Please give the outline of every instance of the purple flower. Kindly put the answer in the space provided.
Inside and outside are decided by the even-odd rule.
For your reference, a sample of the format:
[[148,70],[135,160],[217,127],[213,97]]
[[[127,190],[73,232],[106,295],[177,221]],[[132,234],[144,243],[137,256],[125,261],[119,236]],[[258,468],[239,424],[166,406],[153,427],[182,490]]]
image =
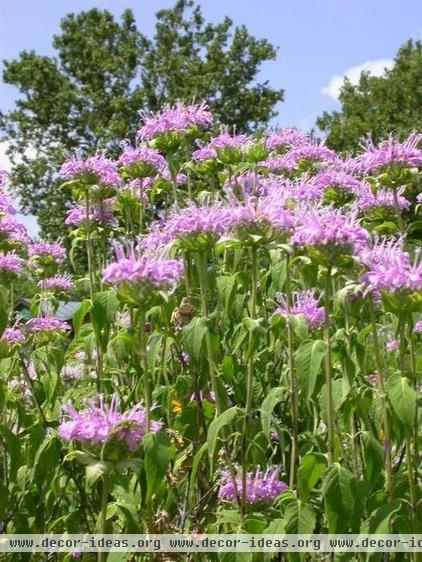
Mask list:
[[86,223],[89,221],[97,224],[114,226],[117,224],[117,220],[110,209],[108,204],[104,201],[103,205],[95,204],[91,204],[89,211],[88,218],[87,220],[86,206],[84,205],[77,204],[67,211],[67,216],[64,224],[78,226]]
[[[96,398],[87,401],[87,407],[79,412],[70,404],[63,407],[64,411],[71,419],[60,424],[58,428],[58,433],[63,439],[71,441],[75,440],[96,443],[103,443],[114,436],[119,440],[125,442],[129,450],[135,450],[144,436],[145,412],[139,403],[123,413],[120,412],[118,396],[114,394],[109,405],[104,402],[104,396],[100,395]],[[162,426],[161,422],[151,420],[150,427],[151,432],[158,432]]]
[[70,329],[69,325],[65,322],[61,321],[59,318],[46,316],[47,317],[39,317],[28,320],[25,326],[26,330],[31,333],[65,331]]
[[87,157],[85,160],[78,156],[70,157],[63,163],[60,169],[60,174],[65,177],[71,179],[79,179],[84,180],[91,184],[99,183],[108,186],[120,187],[121,181],[120,176],[114,162],[106,157],[104,153],[100,153],[95,155]]
[[68,365],[64,365],[60,373],[61,378],[66,379],[79,379],[83,377],[84,373],[84,366],[80,364],[66,364]]
[[38,282],[38,286],[46,290],[66,291],[70,290],[73,286],[73,282],[71,277],[68,274],[62,275],[59,274],[52,277],[41,280]]
[[267,181],[263,175],[255,172],[256,171],[247,171],[239,175],[228,178],[224,184],[224,190],[230,202],[236,202],[240,200],[245,200],[252,195],[262,197],[266,196],[268,192]]
[[23,268],[23,260],[13,252],[7,253],[0,253],[0,272],[11,274],[15,274],[16,275],[22,272]]
[[0,214],[10,214],[12,215],[16,213],[16,211],[11,202],[11,200],[9,196],[4,193],[0,191]]
[[210,147],[203,147],[193,151],[192,156],[193,159],[199,161],[211,160],[217,157],[217,153],[215,149]]
[[0,242],[2,237],[11,242],[20,242],[24,244],[28,243],[28,239],[27,232],[25,226],[18,221],[14,216],[9,214],[9,215],[0,216]]
[[271,197],[266,197],[259,199],[251,197],[243,204],[234,205],[228,208],[228,226],[232,229],[238,229],[242,227],[250,227],[254,226],[261,230],[267,226],[273,227],[278,230],[285,230],[290,229],[293,225],[293,220],[291,211],[287,210],[281,202]]
[[415,323],[413,330],[414,333],[422,333],[422,318]]
[[132,245],[128,245],[125,252],[124,248],[120,245],[116,245],[115,249],[116,255],[116,261],[112,263],[103,270],[103,281],[118,286],[124,283],[136,284],[155,289],[170,287],[174,287],[181,277],[183,270],[183,263],[177,260],[170,260],[155,256],[151,256],[141,253],[140,249],[136,248]]
[[194,234],[207,233],[213,234],[217,237],[224,233],[229,221],[228,210],[218,205],[214,205],[198,206],[192,203],[190,205],[173,213],[166,222],[165,229],[169,232],[173,238],[180,238]]
[[35,259],[40,258],[50,258],[56,262],[60,263],[65,259],[66,255],[66,251],[64,247],[58,242],[54,243],[50,243],[45,241],[39,241],[41,242],[34,243],[28,246],[28,252],[30,257]]
[[362,275],[362,281],[368,285],[371,289],[379,291],[391,292],[405,290],[420,289],[422,286],[422,264],[418,258],[412,262],[409,253],[404,250],[403,239],[398,239],[388,240],[384,238],[376,240],[374,244],[370,247],[364,248],[358,253],[358,260],[367,267],[367,272]]
[[392,134],[388,139],[381,141],[377,147],[370,138],[363,143],[365,152],[354,159],[354,165],[357,170],[364,173],[376,171],[389,165],[395,163],[412,167],[422,167],[422,151],[418,147],[422,137],[421,133],[412,132],[405,141],[399,142]]
[[[144,147],[132,147],[127,144],[124,147],[124,151],[118,160],[118,164],[128,168],[137,164],[144,167],[144,175],[154,175],[166,167],[166,160],[158,151],[152,148]],[[135,170],[140,168],[138,166]]]
[[[257,468],[252,472],[248,472],[246,478],[246,498],[249,503],[253,503],[259,501],[273,501],[277,496],[288,488],[287,484],[279,480],[280,469],[277,467],[270,467],[265,470]],[[222,475],[222,482],[218,491],[218,498],[226,500],[236,500],[236,489],[240,497],[242,494],[242,479],[241,475],[236,477],[236,482],[234,482],[229,472],[225,471]]]
[[18,343],[24,340],[25,337],[21,330],[17,328],[6,328],[1,336],[1,340],[2,340],[8,343]]
[[309,142],[309,138],[307,134],[297,129],[293,128],[280,128],[279,130],[267,132],[266,139],[266,145],[269,150],[278,149],[281,147],[284,148],[293,148]]
[[286,155],[298,164],[300,160],[310,160],[333,164],[339,164],[340,160],[337,154],[332,150],[325,146],[324,142],[315,141],[311,141],[306,144],[302,144],[288,152]]
[[362,191],[355,203],[354,208],[355,208],[361,211],[377,207],[382,207],[397,208],[397,205],[402,210],[407,210],[410,206],[410,202],[403,196],[404,188],[401,188],[396,191],[397,197],[397,204],[396,204],[393,190],[379,188],[374,195],[369,188],[365,191]]
[[[319,300],[315,298],[314,291],[306,290],[294,292],[292,296],[292,304],[290,310],[290,316],[298,316],[303,315],[306,319],[309,325],[313,328],[317,328],[323,325],[326,315],[325,308],[319,305]],[[279,307],[275,310],[274,315],[278,315],[286,317],[289,315],[287,302],[282,294],[276,294]]]
[[160,176],[164,179],[169,182],[173,182],[177,185],[182,185],[186,184],[187,180],[187,175],[181,172],[178,173],[174,176],[172,176],[170,170],[167,168],[161,172]]
[[185,105],[179,103],[174,106],[166,105],[160,113],[152,114],[141,112],[141,119],[142,125],[137,133],[137,137],[142,140],[150,140],[159,135],[172,132],[181,133],[185,133],[196,128],[206,128],[212,121],[212,116],[205,103],[198,105]]
[[245,147],[250,140],[248,136],[244,134],[230,134],[227,127],[222,127],[220,134],[212,138],[208,144],[208,148],[215,149],[223,149],[227,148],[232,149],[239,149]]
[[357,224],[355,213],[343,214],[342,212],[331,207],[318,207],[313,209],[305,208],[296,210],[297,225],[291,238],[291,244],[302,246],[318,246],[333,245],[347,247],[352,249],[356,249],[366,245],[368,238],[368,232]]
[[399,348],[399,344],[397,340],[391,340],[387,342],[386,343],[386,349],[389,351],[393,351],[398,349]]
[[297,165],[296,159],[292,156],[291,151],[283,155],[271,156],[261,162],[261,165],[268,169],[271,172],[277,172],[290,171],[295,169]]
[[360,195],[362,192],[369,191],[369,186],[365,183],[353,176],[340,169],[328,168],[317,173],[313,179],[311,180],[322,192],[329,187],[332,187],[342,191],[347,192],[353,195]]

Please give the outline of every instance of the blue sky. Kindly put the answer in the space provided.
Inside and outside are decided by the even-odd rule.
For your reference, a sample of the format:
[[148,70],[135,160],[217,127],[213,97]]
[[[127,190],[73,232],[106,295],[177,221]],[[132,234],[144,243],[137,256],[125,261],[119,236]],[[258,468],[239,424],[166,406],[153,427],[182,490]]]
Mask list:
[[[218,22],[226,13],[238,24],[245,24],[254,35],[267,38],[279,48],[277,61],[265,65],[260,76],[269,80],[271,84],[285,89],[285,103],[280,104],[278,122],[310,128],[314,125],[316,117],[324,110],[333,110],[338,104],[322,90],[335,75],[342,76],[347,70],[369,62],[382,61],[373,67],[381,71],[385,62],[392,59],[399,46],[410,37],[422,38],[422,1],[416,0],[350,0],[201,0],[200,4],[207,19]],[[119,15],[125,8],[131,8],[135,13],[139,27],[147,34],[152,34],[154,26],[154,14],[158,9],[173,5],[172,0],[73,0],[69,1],[41,0],[34,2],[27,0],[0,0],[0,59],[15,57],[23,49],[34,49],[41,54],[52,54],[51,37],[59,28],[59,21],[67,12],[84,10],[95,6],[108,9]],[[12,105],[15,94],[13,88],[2,84],[0,90],[0,108],[5,109]]]
[[[205,19],[218,22],[227,14],[237,24],[245,24],[251,33],[258,37],[266,37],[279,48],[277,61],[265,64],[259,78],[269,80],[271,86],[285,88],[285,102],[279,105],[279,114],[273,124],[294,125],[308,130],[314,126],[316,117],[326,110],[330,111],[339,106],[335,98],[345,73],[356,80],[362,68],[380,74],[385,66],[389,67],[398,48],[409,38],[422,39],[422,0],[416,0],[347,0],[200,0]],[[150,36],[154,29],[154,15],[157,10],[173,5],[173,0],[37,0],[0,0],[0,59],[14,58],[22,49],[33,49],[42,54],[52,54],[51,38],[59,29],[60,19],[71,10],[75,12],[93,7],[107,9],[118,15],[126,8],[134,10],[139,29]],[[0,83],[0,107],[3,111],[12,108],[16,94],[12,87]],[[0,145],[0,164],[4,163],[4,151]]]

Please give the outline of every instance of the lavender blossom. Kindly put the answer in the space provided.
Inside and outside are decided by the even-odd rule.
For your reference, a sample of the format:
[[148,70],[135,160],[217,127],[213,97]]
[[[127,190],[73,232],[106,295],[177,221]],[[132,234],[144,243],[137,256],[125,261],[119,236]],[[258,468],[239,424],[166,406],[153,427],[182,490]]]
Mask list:
[[73,288],[73,282],[72,277],[66,274],[64,275],[57,275],[38,281],[38,286],[45,290],[58,291],[62,291],[66,292]]
[[23,259],[18,256],[13,252],[7,253],[0,253],[0,273],[10,274],[17,275],[23,272]]
[[[260,501],[272,501],[280,494],[288,488],[287,484],[279,480],[280,469],[277,467],[270,467],[265,470],[257,468],[252,472],[248,472],[246,478],[246,498],[248,503],[252,503]],[[236,477],[236,482],[234,482],[230,473],[226,470],[222,475],[222,482],[218,491],[218,498],[231,501],[236,500],[236,488],[238,494],[242,495],[242,479],[241,475]]]
[[16,219],[13,215],[8,214],[0,217],[0,243],[2,238],[11,242],[19,242],[23,244],[28,243],[28,239],[27,232],[25,226]]
[[183,269],[183,264],[177,260],[169,260],[161,258],[157,256],[149,256],[141,253],[140,249],[129,244],[125,250],[121,245],[116,245],[115,249],[116,257],[116,261],[112,263],[103,270],[103,281],[118,286],[122,284],[132,284],[141,285],[145,288],[159,289],[170,287],[174,287],[181,277]]
[[137,137],[142,140],[150,140],[160,135],[167,133],[186,133],[197,128],[206,128],[212,121],[212,116],[205,103],[198,105],[185,105],[179,103],[174,106],[166,105],[160,113],[152,114],[141,112],[141,121],[143,124],[137,133]]
[[415,333],[422,333],[422,319],[420,319],[414,324],[413,331]]
[[404,251],[404,244],[402,238],[390,240],[384,238],[376,240],[371,247],[363,248],[358,254],[358,260],[367,267],[367,271],[361,277],[362,281],[374,290],[387,292],[404,291],[419,289],[422,287],[422,265],[419,254],[413,262],[408,252]]
[[96,204],[91,204],[89,209],[88,218],[86,211],[86,206],[84,205],[77,204],[67,211],[67,214],[65,224],[69,225],[80,226],[90,222],[101,225],[117,226],[117,221],[106,201],[102,205]]
[[66,256],[66,251],[64,247],[58,242],[54,243],[50,243],[45,241],[39,241],[41,242],[34,243],[28,246],[28,252],[30,257],[34,259],[43,259],[48,258],[58,263],[62,262]]
[[26,330],[30,333],[38,333],[57,332],[62,332],[70,329],[70,327],[67,323],[63,321],[58,318],[49,316],[39,317],[28,320],[25,326]]
[[78,156],[68,157],[62,165],[60,169],[60,174],[64,177],[70,179],[79,179],[85,183],[92,184],[99,183],[106,186],[119,187],[121,183],[120,176],[114,162],[106,157],[104,153],[100,153],[95,155],[87,157],[85,160]]
[[404,188],[401,188],[396,191],[397,203],[393,191],[388,189],[384,189],[380,188],[374,195],[369,189],[360,193],[359,196],[354,205],[357,210],[362,211],[379,207],[389,208],[393,208],[397,209],[397,205],[400,210],[407,210],[410,206],[410,202],[403,196]]
[[17,328],[6,328],[1,336],[0,341],[3,341],[10,344],[23,342],[22,341],[26,338],[25,337],[21,330]]
[[284,148],[294,148],[309,142],[309,138],[307,134],[297,129],[293,128],[280,128],[280,129],[273,131],[268,132],[266,136],[266,145],[269,150]]
[[280,293],[276,294],[279,305],[273,314],[285,317],[292,316],[304,316],[310,327],[317,328],[323,325],[326,317],[325,308],[319,305],[319,300],[315,298],[314,291],[306,290],[294,292],[292,296],[292,302],[289,314],[287,302],[284,296]]
[[152,148],[144,147],[132,147],[126,143],[124,146],[124,150],[118,160],[118,164],[128,171],[133,170],[137,175],[148,176],[153,176],[162,170],[166,167],[166,160],[158,151]]
[[[132,451],[136,449],[144,435],[145,417],[145,412],[139,403],[123,413],[119,411],[119,401],[117,395],[113,395],[111,403],[107,406],[102,395],[87,401],[87,407],[79,412],[70,404],[63,407],[64,412],[72,419],[62,422],[58,428],[59,435],[64,439],[70,441],[74,440],[102,444],[113,436],[125,443],[128,449]],[[158,432],[162,426],[161,422],[151,420],[150,425],[150,431]]]
[[355,213],[344,214],[330,207],[318,207],[313,209],[305,208],[296,210],[297,225],[291,238],[291,244],[302,246],[318,246],[333,245],[347,247],[352,249],[356,249],[366,245],[368,238],[368,232],[357,224]]
[[370,138],[362,144],[365,152],[357,157],[354,161],[355,169],[363,173],[374,172],[386,167],[394,163],[401,165],[412,167],[422,167],[422,150],[418,148],[422,138],[422,134],[414,132],[413,131],[405,141],[399,142],[392,134],[388,139],[381,141],[377,147]]
[[203,161],[215,159],[217,157],[217,153],[215,149],[210,147],[203,147],[193,151],[192,156],[193,160],[199,161]]

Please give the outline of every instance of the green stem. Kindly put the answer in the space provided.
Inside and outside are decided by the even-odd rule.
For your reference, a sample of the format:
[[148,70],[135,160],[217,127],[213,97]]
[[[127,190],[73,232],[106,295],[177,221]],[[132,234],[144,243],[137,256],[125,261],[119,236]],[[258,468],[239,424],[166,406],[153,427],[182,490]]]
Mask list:
[[393,498],[392,477],[391,450],[391,445],[389,419],[389,415],[386,401],[385,382],[385,377],[379,341],[374,308],[372,300],[370,300],[369,305],[371,320],[375,359],[378,375],[378,388],[381,399],[382,415],[383,419],[384,441],[386,468],[386,484],[388,501],[391,502]]
[[294,489],[296,478],[296,469],[298,462],[299,451],[298,438],[298,420],[299,416],[298,397],[298,387],[295,372],[294,359],[293,336],[290,314],[292,302],[290,266],[290,256],[286,257],[286,280],[285,285],[287,312],[287,331],[288,371],[289,389],[291,401],[292,433],[292,439],[290,461],[290,467],[289,484],[291,489]]
[[144,225],[144,221],[143,204],[144,206],[143,199],[143,181],[141,177],[140,183],[139,204],[140,204],[139,215],[139,231],[142,235]]
[[401,211],[398,200],[397,190],[393,187],[393,193],[394,201],[398,218],[398,221],[400,232],[403,233],[405,232],[405,227],[401,212]]
[[94,279],[93,256],[91,233],[90,210],[90,203],[89,196],[87,193],[86,198],[86,243],[88,264],[89,282],[90,298],[92,303],[94,292]]
[[141,354],[141,364],[143,369],[144,391],[145,413],[145,421],[144,430],[147,434],[150,430],[150,420],[151,398],[151,390],[149,376],[149,372],[147,358],[146,338],[145,329],[145,310],[141,307],[139,311],[139,331]]
[[[221,414],[223,410],[220,399],[220,393],[219,391],[213,352],[211,339],[208,329],[205,334],[205,340],[207,355],[207,359],[212,389],[215,395],[216,411],[217,416]],[[205,319],[208,319],[208,291],[207,268],[207,252],[200,252],[198,259],[198,267],[201,290],[201,308],[202,314]]]
[[[418,379],[416,369],[416,360],[413,337],[413,324],[412,317],[410,317],[409,322],[409,339],[410,365],[410,370],[412,375],[413,383],[414,392],[418,392]],[[414,459],[419,459],[419,423],[418,406],[418,402],[416,405],[413,440],[414,442]],[[417,471],[415,471],[415,480],[417,483]]]
[[[108,500],[109,484],[107,475],[105,475],[102,482],[101,505],[100,517],[99,518],[99,534],[106,534],[106,520]],[[106,562],[108,554],[105,552],[98,552],[98,562]]]
[[[406,441],[406,460],[411,510],[412,532],[416,534],[417,524],[417,516],[416,511],[417,505],[415,483],[413,469],[412,430],[407,430]],[[402,376],[405,377],[404,362],[404,356],[406,352],[406,320],[402,315],[399,319],[400,341],[400,355],[402,355],[401,366]],[[412,349],[410,355],[410,365],[413,378],[415,377],[415,367]],[[409,342],[412,340],[412,336],[410,332]],[[412,558],[416,561],[416,552]],[[412,330],[412,321],[410,318],[410,326]]]
[[[215,409],[216,417],[220,416],[224,409],[222,404],[220,395],[216,368],[214,360],[214,355],[209,331],[207,329],[205,337],[206,350],[211,386],[215,396]],[[197,260],[197,264],[199,276],[201,295],[201,308],[203,317],[207,319],[209,314],[208,297],[207,262],[207,251],[198,252]],[[241,500],[237,486],[237,480],[236,473],[231,460],[225,428],[222,431],[226,461],[234,487],[235,495],[237,499],[239,506],[242,521],[243,523],[243,513]]]
[[[252,353],[253,335],[251,331],[249,338],[249,354],[247,366],[246,387],[246,395],[245,414],[243,420],[241,446],[242,468],[242,490],[241,505],[242,513],[244,513],[247,499],[247,430],[252,404],[254,372],[253,366],[254,364],[254,358]],[[253,320],[256,316],[256,307],[258,279],[257,260],[256,249],[253,245],[249,252],[251,263],[251,297],[250,316]]]
[[332,392],[332,379],[333,377],[331,351],[330,324],[330,318],[331,282],[331,269],[330,265],[327,269],[325,291],[325,311],[324,334],[324,339],[327,346],[327,353],[325,359],[325,375],[326,389],[327,411],[328,441],[328,462],[330,466],[333,463],[334,447],[334,412]]

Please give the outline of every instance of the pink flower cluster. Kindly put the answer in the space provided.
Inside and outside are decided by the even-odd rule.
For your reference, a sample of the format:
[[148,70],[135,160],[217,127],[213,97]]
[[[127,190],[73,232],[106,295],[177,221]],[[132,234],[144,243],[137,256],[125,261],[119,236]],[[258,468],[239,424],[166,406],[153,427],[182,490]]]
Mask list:
[[166,105],[160,113],[150,114],[141,111],[141,121],[142,125],[137,133],[137,137],[142,140],[150,140],[159,135],[172,132],[185,133],[191,129],[198,128],[205,128],[212,122],[213,118],[205,103],[198,105],[184,105],[180,103],[174,106]]
[[[110,404],[106,404],[103,395],[99,396],[88,401],[87,407],[78,412],[70,403],[62,408],[70,419],[61,423],[58,428],[59,435],[64,439],[70,441],[75,440],[101,444],[113,437],[124,442],[129,450],[135,450],[144,436],[145,412],[139,403],[123,413],[120,412],[118,395],[113,396]],[[150,427],[151,432],[158,432],[162,426],[161,422],[151,420]]]
[[[314,291],[308,290],[303,290],[305,291],[294,292],[292,296],[292,301],[290,309],[290,316],[298,316],[303,315],[308,323],[313,328],[320,327],[324,323],[326,315],[324,307],[320,306],[319,301],[315,296]],[[289,314],[289,308],[285,297],[280,293],[276,294],[279,305],[273,314],[287,317]]]
[[[246,478],[246,498],[249,503],[254,503],[260,501],[273,501],[279,494],[288,489],[287,484],[279,480],[280,469],[277,467],[270,467],[265,470],[258,467],[252,472],[248,472]],[[242,479],[241,475],[237,476],[235,483],[229,472],[225,471],[222,476],[222,482],[218,491],[218,498],[231,501],[236,500],[236,488],[240,498],[242,494]]]

